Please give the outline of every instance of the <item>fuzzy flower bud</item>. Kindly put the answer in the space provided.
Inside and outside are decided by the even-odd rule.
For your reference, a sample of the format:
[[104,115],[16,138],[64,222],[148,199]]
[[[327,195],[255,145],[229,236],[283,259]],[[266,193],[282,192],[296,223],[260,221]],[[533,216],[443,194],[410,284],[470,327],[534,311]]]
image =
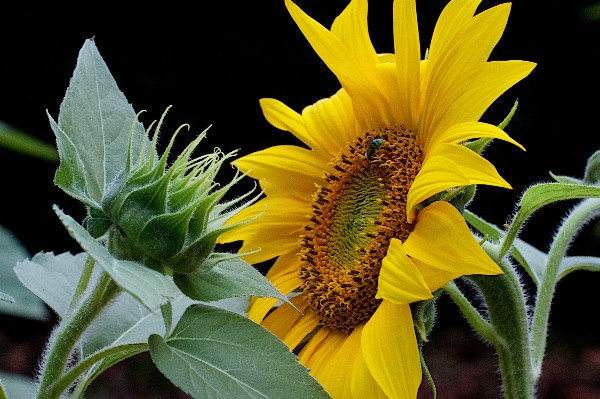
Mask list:
[[[218,203],[230,188],[244,176],[237,174],[230,183],[220,188],[214,179],[224,161],[236,155],[236,151],[224,155],[218,148],[214,153],[192,158],[192,153],[199,143],[205,137],[206,131],[199,135],[175,160],[171,166],[167,168],[167,159],[177,133],[186,125],[182,125],[175,133],[163,155],[158,157],[156,148],[159,129],[165,115],[163,114],[151,142],[147,141],[136,165],[128,164],[109,186],[102,198],[102,212],[91,211],[84,223],[89,232],[97,237],[109,230],[109,246],[113,255],[123,259],[135,260],[161,272],[191,273],[203,267],[208,271],[213,262],[204,262],[210,257],[219,235],[240,225],[223,226],[227,220],[247,205],[233,209],[231,208],[251,193],[223,204]],[[131,153],[131,143],[128,151]]]

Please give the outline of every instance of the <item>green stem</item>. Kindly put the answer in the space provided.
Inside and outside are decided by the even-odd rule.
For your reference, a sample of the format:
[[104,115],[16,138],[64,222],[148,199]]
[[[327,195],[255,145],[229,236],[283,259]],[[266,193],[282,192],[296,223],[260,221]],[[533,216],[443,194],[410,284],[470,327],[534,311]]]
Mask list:
[[560,227],[551,245],[545,269],[538,290],[531,330],[532,350],[533,370],[536,380],[540,375],[546,344],[549,314],[552,300],[559,271],[560,264],[570,244],[577,234],[579,229],[589,221],[600,214],[600,200],[596,199],[588,199],[583,201],[573,209]]
[[126,354],[129,356],[128,357],[148,350],[148,346],[145,342],[144,344],[138,344],[122,345],[105,349],[94,354],[84,359],[71,369],[58,380],[50,386],[50,390],[54,392],[63,392],[67,389],[87,370],[95,364],[104,359],[110,356]]
[[473,306],[452,280],[444,288],[444,289],[459,308],[469,323],[477,332],[480,336],[488,342],[494,345],[500,344],[501,340],[492,327]]
[[37,399],[46,399],[59,398],[62,392],[58,392],[51,388],[53,383],[61,378],[74,347],[81,335],[106,304],[118,293],[118,287],[111,278],[107,274],[103,272],[96,287],[84,301],[83,301],[61,321],[58,327],[53,334],[44,358]]
[[[490,325],[498,336],[498,341],[495,345],[497,353],[502,379],[504,398],[509,399],[530,399],[534,397],[536,380],[534,379],[531,362],[527,308],[525,297],[519,278],[512,266],[505,258],[497,262],[505,274],[493,276],[482,276],[476,275],[468,277],[479,287],[487,306]],[[494,260],[497,255],[497,247],[489,245],[482,246]]]
[[71,399],[82,399],[86,389],[97,377],[113,365],[130,357],[149,350],[148,344],[132,344],[127,346],[128,348],[119,352],[116,352],[105,357],[98,363],[97,363],[91,368],[87,370],[86,375],[80,378],[75,387],[71,396]]
[[94,259],[88,255],[85,265],[80,278],[77,285],[69,307],[69,313],[73,311],[79,301],[87,288],[91,278],[95,263]]

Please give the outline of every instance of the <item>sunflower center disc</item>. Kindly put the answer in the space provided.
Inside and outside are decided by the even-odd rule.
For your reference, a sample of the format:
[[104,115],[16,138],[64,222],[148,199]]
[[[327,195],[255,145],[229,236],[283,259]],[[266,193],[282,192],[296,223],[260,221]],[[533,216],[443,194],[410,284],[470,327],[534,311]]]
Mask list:
[[327,175],[328,187],[319,187],[313,198],[313,212],[310,223],[305,227],[307,233],[302,238],[302,266],[300,274],[303,281],[302,288],[310,305],[316,312],[322,325],[342,331],[350,331],[370,318],[381,302],[375,298],[381,263],[386,254],[391,238],[406,239],[413,226],[407,223],[406,208],[408,191],[421,167],[422,153],[413,133],[400,126],[372,130],[368,132],[332,161],[336,172]]

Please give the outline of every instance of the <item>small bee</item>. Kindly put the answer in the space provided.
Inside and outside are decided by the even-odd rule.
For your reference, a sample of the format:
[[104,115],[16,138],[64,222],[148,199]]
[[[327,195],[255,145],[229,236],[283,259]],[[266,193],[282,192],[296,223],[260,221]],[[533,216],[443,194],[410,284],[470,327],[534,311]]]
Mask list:
[[371,141],[369,147],[366,153],[365,154],[366,159],[370,161],[371,161],[373,156],[378,148],[384,143],[384,140],[380,138],[376,138],[372,140]]

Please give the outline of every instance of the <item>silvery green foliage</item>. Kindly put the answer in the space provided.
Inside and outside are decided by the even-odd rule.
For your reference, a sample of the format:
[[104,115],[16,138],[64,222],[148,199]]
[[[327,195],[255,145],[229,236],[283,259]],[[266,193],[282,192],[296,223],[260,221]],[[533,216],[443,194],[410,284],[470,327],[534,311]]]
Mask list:
[[80,52],[76,69],[60,109],[58,124],[50,117],[51,126],[56,136],[61,162],[54,183],[86,205],[89,214],[83,224],[92,236],[98,238],[108,233],[111,253],[118,258],[136,261],[155,270],[166,273],[190,273],[198,270],[207,271],[216,263],[209,260],[218,236],[237,225],[224,226],[228,219],[244,207],[239,205],[244,196],[228,203],[218,204],[224,195],[242,176],[237,176],[228,184],[218,189],[214,179],[224,161],[234,156],[235,152],[224,154],[218,151],[195,158],[191,155],[207,132],[201,133],[167,168],[167,160],[178,130],[172,137],[168,147],[161,157],[157,153],[158,134],[164,114],[150,139],[152,126],[147,132],[138,120],[134,110],[118,87],[92,40],[87,40]]

